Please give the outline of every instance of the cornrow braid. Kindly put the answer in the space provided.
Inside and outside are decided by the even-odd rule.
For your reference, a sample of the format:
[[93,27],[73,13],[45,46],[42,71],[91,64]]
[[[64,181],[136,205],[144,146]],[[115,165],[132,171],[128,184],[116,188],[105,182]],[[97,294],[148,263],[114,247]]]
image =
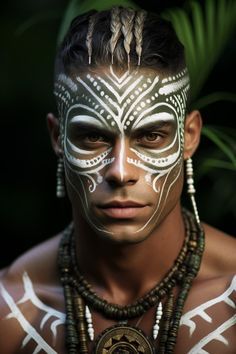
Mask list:
[[135,19],[134,30],[134,34],[136,41],[136,52],[138,56],[138,64],[140,67],[142,50],[143,36],[143,31],[144,23],[147,13],[145,10],[141,10],[137,12]]
[[94,29],[94,28],[96,21],[96,15],[98,14],[92,14],[89,19],[88,30],[86,38],[86,45],[88,50],[89,64],[89,65],[91,64],[92,52],[92,40]]
[[121,21],[122,25],[121,29],[124,36],[124,47],[127,54],[128,60],[128,68],[130,64],[130,47],[133,37],[133,20],[135,15],[135,11],[131,9],[126,9],[128,8],[121,10]]
[[111,29],[112,35],[110,41],[110,47],[112,59],[112,65],[113,63],[114,51],[117,43],[120,37],[121,33],[121,26],[120,15],[120,11],[119,7],[113,7],[111,11]]

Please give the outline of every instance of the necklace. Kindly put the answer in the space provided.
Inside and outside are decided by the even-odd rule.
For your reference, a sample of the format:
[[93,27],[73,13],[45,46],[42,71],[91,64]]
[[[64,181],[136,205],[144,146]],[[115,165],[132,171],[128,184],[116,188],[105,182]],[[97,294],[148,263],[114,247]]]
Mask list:
[[[159,337],[158,353],[167,354],[173,353],[174,348],[176,341],[179,324],[184,304],[193,280],[199,269],[204,248],[204,233],[202,229],[195,220],[192,214],[183,209],[183,215],[185,226],[185,239],[181,250],[173,266],[159,284],[158,284],[145,295],[134,303],[126,306],[121,306],[109,303],[105,300],[100,298],[91,288],[90,284],[86,281],[80,272],[77,263],[75,249],[75,241],[73,237],[73,226],[71,225],[64,231],[61,243],[59,249],[59,266],[61,279],[64,289],[67,316],[66,321],[67,337],[67,346],[70,354],[79,353],[84,354],[88,353],[85,315],[85,304],[89,304],[92,308],[100,313],[105,317],[118,321],[136,318],[143,315],[150,308],[157,305],[162,299],[166,298],[166,301],[161,322],[161,333]],[[150,340],[139,328],[130,326],[125,324],[119,324],[105,330],[97,339],[95,345],[94,353],[99,354],[112,353],[116,354],[121,353],[154,353],[153,344]],[[177,284],[180,290],[174,301],[173,289]]]

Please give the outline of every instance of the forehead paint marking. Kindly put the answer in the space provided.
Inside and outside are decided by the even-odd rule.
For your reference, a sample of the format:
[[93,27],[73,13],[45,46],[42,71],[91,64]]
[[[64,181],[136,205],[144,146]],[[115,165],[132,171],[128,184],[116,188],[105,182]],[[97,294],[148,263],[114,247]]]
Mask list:
[[[187,85],[188,85],[189,81],[189,79],[188,77],[184,77],[182,78],[176,82],[168,84],[164,86],[159,89],[159,94],[164,95],[168,95],[172,93],[180,90]],[[163,84],[165,79],[163,80],[162,81]]]
[[70,123],[79,123],[77,122],[86,123],[94,123],[92,124],[98,127],[101,127],[102,129],[103,125],[103,124],[95,118],[91,116],[85,115],[77,115],[73,117],[70,121]]
[[[155,114],[152,115],[146,118],[144,118],[142,117],[151,112],[155,109],[159,107],[163,107],[163,112],[164,110],[164,108],[167,107],[172,110],[175,114],[175,117],[178,117],[176,110],[175,111],[174,107],[167,103],[163,102],[159,102],[146,109],[146,110],[139,114],[139,116],[136,120],[133,125],[133,128],[135,128],[139,127],[139,123],[140,124],[142,125],[142,121],[141,124],[140,121],[144,119],[147,119],[147,121],[149,117],[153,117],[150,119],[154,119],[155,118]],[[178,123],[178,121],[180,119],[176,119]]]
[[154,86],[158,83],[159,79],[159,76],[156,76],[152,82],[152,83],[149,87],[149,88],[145,90],[142,94],[140,94],[137,98],[130,106],[123,119],[125,123],[126,119],[130,116],[130,114],[140,101],[153,90]]
[[[78,89],[77,86],[72,79],[64,74],[59,74],[58,79],[60,81],[64,84],[73,92],[77,92]],[[62,90],[65,91],[65,88],[61,86]]]
[[110,68],[109,66],[111,77],[109,74],[107,75],[110,79],[116,86],[120,88],[124,85],[131,79],[131,75],[129,75],[129,71],[127,71],[122,75],[124,76],[119,77],[114,73],[112,65],[110,65]]
[[136,80],[129,86],[126,89],[122,95],[121,95],[106,81],[103,78],[99,77],[98,78],[109,91],[113,93],[117,100],[119,104],[119,106],[128,95],[131,91],[133,91],[138,84],[143,80],[143,76],[141,76]]
[[159,123],[160,121],[165,122],[172,122],[176,119],[174,119],[174,115],[166,112],[161,112],[159,113],[155,113],[157,114],[150,115],[144,118],[136,124],[136,123],[133,124],[132,129],[133,130],[136,128],[140,128],[146,125],[146,124],[155,123]]
[[[98,117],[100,121],[99,121],[95,118],[91,116],[81,115],[76,115],[76,116],[71,119],[73,120],[74,118],[76,122],[77,121],[81,120],[82,122],[86,120],[84,119],[87,119],[86,122],[90,121],[90,118],[95,121],[102,126],[102,122],[107,128],[109,128],[109,124],[108,123],[101,114],[92,108],[86,105],[80,104],[75,104],[68,109],[65,120],[65,128],[67,131],[67,124],[70,112],[75,109],[77,109],[81,108],[90,112],[94,114]],[[75,118],[77,117],[80,117],[80,119]],[[86,117],[88,118],[85,118]]]
[[97,101],[101,104],[113,118],[115,121],[118,127],[121,129],[121,125],[119,120],[116,118],[118,118],[110,108],[104,101],[105,100],[101,100],[99,96],[79,77],[77,77],[77,81],[81,83],[84,88],[94,97],[95,97]]

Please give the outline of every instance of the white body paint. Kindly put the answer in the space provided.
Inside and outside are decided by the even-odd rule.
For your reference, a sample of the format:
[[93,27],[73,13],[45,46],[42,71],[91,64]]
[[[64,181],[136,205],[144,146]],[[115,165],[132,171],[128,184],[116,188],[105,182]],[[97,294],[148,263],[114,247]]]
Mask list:
[[23,281],[25,293],[21,300],[16,303],[10,294],[0,282],[0,293],[3,298],[11,311],[6,318],[9,319],[15,318],[19,323],[19,324],[26,334],[26,336],[21,344],[23,349],[31,339],[36,343],[36,347],[33,354],[37,354],[42,350],[49,354],[56,354],[56,352],[43,338],[39,333],[29,322],[24,315],[20,309],[18,305],[31,301],[33,306],[45,313],[43,317],[40,326],[41,331],[47,322],[50,318],[54,318],[53,322],[51,323],[50,327],[53,337],[53,342],[55,345],[57,334],[57,327],[65,323],[65,314],[62,313],[46,305],[40,301],[36,294],[34,290],[33,285],[27,273],[24,273],[23,277]]
[[[78,76],[72,86],[71,79],[59,74],[54,93],[59,101],[59,108],[62,121],[61,126],[63,144],[65,155],[65,167],[67,179],[81,200],[85,214],[95,229],[109,232],[104,228],[95,224],[85,209],[89,208],[88,193],[93,193],[99,184],[103,182],[103,169],[115,161],[112,151],[112,147],[108,147],[101,153],[91,150],[91,156],[89,156],[89,150],[78,147],[71,141],[68,131],[69,124],[80,123],[91,124],[98,128],[102,127],[107,130],[115,132],[120,136],[119,171],[121,182],[124,178],[124,170],[126,162],[143,170],[147,173],[145,179],[146,183],[157,193],[162,197],[164,188],[169,193],[170,188],[166,186],[166,182],[172,171],[179,166],[182,156],[184,141],[184,123],[187,94],[189,87],[189,80],[186,69],[174,76],[162,79],[157,75],[142,75],[137,72],[131,74],[127,71],[120,78],[115,74],[111,66],[109,71],[102,77],[98,74],[94,75],[88,74],[82,77]],[[137,130],[150,123],[157,124],[161,122],[174,122],[176,126],[176,134],[167,146],[159,149],[149,149],[129,148],[130,154],[126,156],[125,138],[127,133]],[[79,188],[72,180],[68,174],[73,173],[78,177]],[[153,220],[153,216],[140,228],[136,232],[143,230]],[[161,189],[158,185],[160,178],[164,179]],[[161,204],[160,199],[157,208],[153,214],[158,215],[158,209]],[[85,182],[90,181],[89,187]],[[82,198],[81,194],[81,188],[83,192]],[[137,156],[135,160],[133,154]]]
[[[56,354],[55,350],[48,344],[40,334],[39,331],[34,328],[25,317],[18,305],[31,300],[33,306],[45,313],[40,325],[40,330],[42,330],[49,318],[55,318],[50,327],[55,343],[57,334],[57,327],[65,324],[65,314],[46,305],[38,298],[34,290],[33,284],[27,273],[24,273],[23,278],[24,287],[25,291],[24,295],[20,301],[16,303],[5,287],[0,282],[0,294],[9,308],[10,312],[5,319],[16,319],[26,335],[22,343],[22,348],[24,348],[29,341],[32,340],[37,344],[36,348],[33,354],[36,354],[42,351],[49,354]],[[236,307],[235,303],[230,299],[230,295],[236,290],[236,277],[235,275],[228,289],[222,294],[212,299],[189,311],[183,315],[180,322],[180,326],[185,326],[189,327],[190,337],[198,329],[193,319],[195,316],[199,316],[204,320],[210,323],[214,323],[212,319],[205,311],[214,305],[223,303],[231,308],[235,309]],[[228,341],[224,336],[223,333],[228,329],[236,324],[236,314],[235,314],[216,327],[212,331],[202,338],[191,349],[187,354],[215,354],[207,352],[204,348],[207,344],[213,341],[221,341],[226,346],[230,345]]]
[[[233,309],[236,309],[236,304],[230,299],[230,295],[236,291],[236,276],[234,276],[230,285],[228,289],[224,293],[219,296],[204,303],[183,315],[180,322],[180,326],[186,325],[185,326],[189,327],[190,338],[194,332],[197,328],[196,324],[194,321],[194,317],[199,316],[208,323],[212,323],[212,318],[205,312],[210,308],[215,305],[223,302]],[[228,340],[224,337],[222,333],[223,333],[229,328],[236,324],[236,313],[230,318],[224,322],[217,328],[211,332],[199,341],[187,354],[211,354],[203,348],[209,343],[214,340],[220,341],[227,346],[229,345]]]

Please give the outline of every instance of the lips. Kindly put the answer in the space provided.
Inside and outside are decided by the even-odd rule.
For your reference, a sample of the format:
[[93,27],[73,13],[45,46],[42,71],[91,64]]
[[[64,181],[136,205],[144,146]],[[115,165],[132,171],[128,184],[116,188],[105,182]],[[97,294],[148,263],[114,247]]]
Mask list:
[[146,206],[146,205],[141,204],[134,201],[112,201],[107,203],[106,203],[99,206],[99,209],[106,215],[112,218],[119,219],[128,219],[133,218],[139,215],[143,210]]

